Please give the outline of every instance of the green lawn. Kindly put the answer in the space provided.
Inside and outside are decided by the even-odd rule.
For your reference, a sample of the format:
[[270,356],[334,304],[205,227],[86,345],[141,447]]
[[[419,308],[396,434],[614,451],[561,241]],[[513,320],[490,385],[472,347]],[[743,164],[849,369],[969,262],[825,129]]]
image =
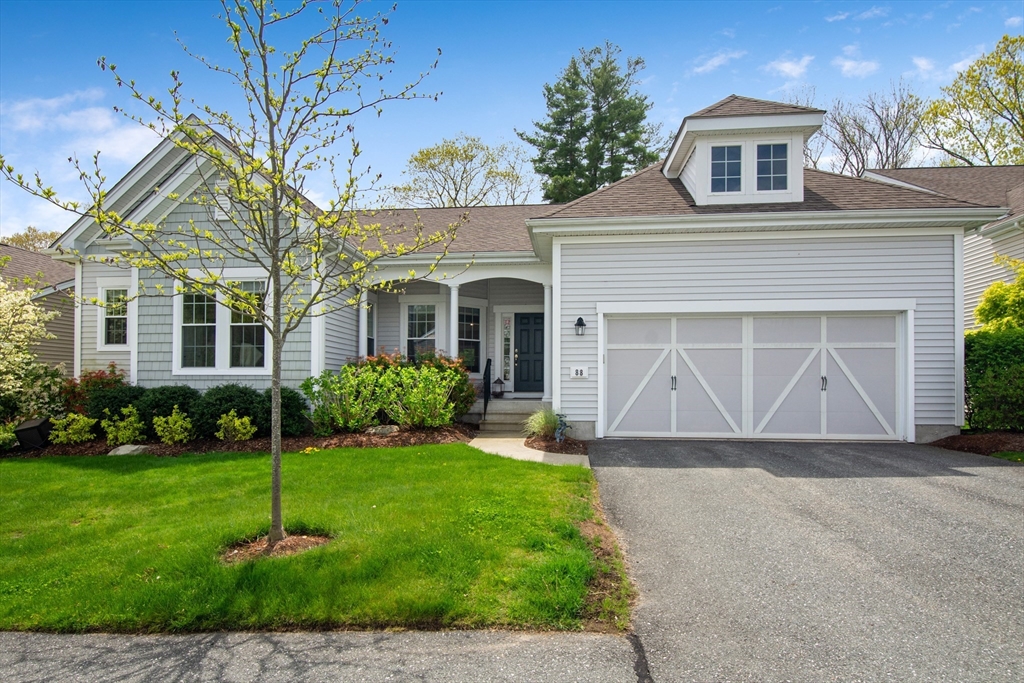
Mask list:
[[[354,627],[482,627],[581,628],[586,610],[587,584],[596,571],[622,574],[621,563],[599,563],[573,523],[591,517],[594,485],[590,470],[520,462],[484,454],[463,444],[386,449],[351,449],[285,454],[283,461],[283,505],[286,529],[326,533],[335,539],[325,546],[294,556],[224,566],[218,555],[230,542],[264,533],[269,527],[269,455],[213,454],[166,458],[143,456],[10,459],[0,461],[0,629],[148,631]],[[622,581],[621,595],[605,603],[603,611],[623,629],[628,618],[628,582]]]
[[1024,452],[1005,451],[992,454],[993,457],[995,457],[1019,463],[1024,463]]

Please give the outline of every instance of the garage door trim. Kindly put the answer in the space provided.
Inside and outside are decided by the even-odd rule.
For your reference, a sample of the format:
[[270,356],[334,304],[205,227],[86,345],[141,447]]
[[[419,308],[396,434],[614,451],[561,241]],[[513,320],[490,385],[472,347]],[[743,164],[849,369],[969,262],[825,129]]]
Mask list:
[[[827,436],[815,435],[774,436],[754,434],[752,438],[779,438],[883,440],[903,439],[912,442],[914,438],[914,315],[916,299],[846,299],[842,300],[769,300],[753,301],[597,303],[598,318],[597,331],[599,352],[597,438],[605,437],[609,430],[606,400],[608,354],[606,316],[621,318],[667,317],[759,316],[778,314],[836,315],[851,314],[886,314],[896,316],[897,330],[896,347],[897,351],[896,364],[897,407],[896,424],[890,425],[880,418],[887,434],[878,436],[832,434]],[[744,425],[743,434],[689,434],[689,438],[748,438],[753,430]],[[644,434],[651,436],[680,436],[671,432]],[[673,365],[679,354],[671,353]],[[745,405],[743,419],[748,420]],[[872,413],[877,413],[873,406],[869,406]],[[630,436],[626,432],[615,436]]]

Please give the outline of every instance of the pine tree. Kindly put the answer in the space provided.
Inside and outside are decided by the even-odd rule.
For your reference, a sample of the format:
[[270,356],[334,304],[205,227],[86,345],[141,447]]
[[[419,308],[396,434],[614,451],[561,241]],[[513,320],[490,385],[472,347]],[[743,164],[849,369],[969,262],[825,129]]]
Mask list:
[[553,202],[571,201],[613,182],[657,160],[659,153],[655,140],[660,136],[660,127],[646,124],[646,116],[652,105],[644,95],[636,91],[637,76],[644,67],[642,57],[626,58],[624,67],[619,61],[621,49],[608,42],[605,46],[581,51],[578,57],[573,57],[554,85],[544,84],[547,120],[534,122],[534,134],[517,131],[518,136],[538,151],[533,160],[535,172],[544,177],[544,199]]

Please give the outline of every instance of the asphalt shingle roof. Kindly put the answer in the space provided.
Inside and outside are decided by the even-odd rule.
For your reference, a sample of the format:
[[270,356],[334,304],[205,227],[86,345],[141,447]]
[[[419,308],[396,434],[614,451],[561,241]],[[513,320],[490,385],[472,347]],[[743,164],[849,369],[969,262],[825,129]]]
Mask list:
[[824,113],[823,110],[785,103],[776,102],[745,97],[733,94],[717,102],[686,117],[687,119],[738,116],[769,115],[813,113]]
[[50,256],[5,244],[0,244],[0,257],[11,257],[3,272],[4,277],[19,280],[26,277],[40,280],[39,287],[53,286],[74,279],[75,275],[74,267],[62,262],[53,260]]
[[871,169],[871,173],[880,175],[928,189],[958,199],[995,207],[1007,206],[1014,209],[1013,213],[1024,212],[1024,207],[1021,203],[1022,192],[1019,188],[1024,187],[1024,166],[975,166],[973,167],[942,167],[887,169]]
[[889,209],[967,208],[978,207],[975,203],[871,180],[855,178],[804,168],[804,202],[698,206],[679,179],[665,177],[661,172],[663,162],[658,162],[636,174],[572,202],[555,208],[541,218],[568,218],[688,215],[707,215],[711,214]]

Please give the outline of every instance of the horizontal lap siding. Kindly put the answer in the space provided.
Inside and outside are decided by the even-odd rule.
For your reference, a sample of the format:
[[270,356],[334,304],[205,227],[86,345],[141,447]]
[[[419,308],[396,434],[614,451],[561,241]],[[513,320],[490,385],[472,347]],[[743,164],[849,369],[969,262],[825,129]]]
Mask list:
[[[597,420],[597,330],[578,338],[572,326],[580,315],[589,325],[596,323],[596,302],[687,301],[791,299],[916,298],[916,424],[953,424],[956,418],[955,337],[954,309],[953,236],[843,239],[800,239],[590,244],[564,243],[561,248],[561,407],[572,419]],[[589,380],[569,380],[569,367],[576,365],[591,367]]]
[[[127,373],[130,371],[130,353],[126,347],[122,350],[103,351],[97,350],[98,328],[102,308],[87,301],[99,296],[98,278],[123,279],[125,287],[129,286],[131,270],[85,260],[82,265],[82,291],[80,295],[86,300],[81,305],[81,369],[83,373],[105,368],[112,362]],[[129,378],[134,382],[136,378]]]
[[995,254],[1000,253],[1016,258],[1024,258],[1024,233],[1019,233],[997,241],[995,245],[992,240],[976,235],[967,235],[964,240],[964,318],[966,330],[975,327],[974,311],[979,303],[982,294],[987,287],[997,280],[1011,281],[1015,278],[1013,272],[993,262]]
[[348,306],[344,304],[345,297],[339,296],[333,304],[337,309],[324,315],[325,346],[324,351],[325,369],[336,371],[344,364],[358,355],[358,322],[359,308],[352,306]]

